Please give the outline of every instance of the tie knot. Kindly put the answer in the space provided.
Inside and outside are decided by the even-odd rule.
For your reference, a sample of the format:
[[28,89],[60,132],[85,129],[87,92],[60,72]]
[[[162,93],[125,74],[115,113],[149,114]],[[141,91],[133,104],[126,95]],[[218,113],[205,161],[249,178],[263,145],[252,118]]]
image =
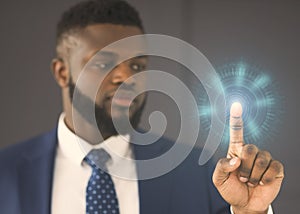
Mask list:
[[106,170],[106,165],[107,161],[111,158],[109,154],[103,149],[92,149],[85,158],[84,160],[93,168],[102,169]]

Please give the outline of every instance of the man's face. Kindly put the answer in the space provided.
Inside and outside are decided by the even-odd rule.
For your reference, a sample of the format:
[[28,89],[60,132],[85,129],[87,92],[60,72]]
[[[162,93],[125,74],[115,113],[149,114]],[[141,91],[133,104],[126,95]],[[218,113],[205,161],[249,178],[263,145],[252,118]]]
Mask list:
[[[77,96],[80,104],[74,107],[89,123],[92,115],[86,115],[84,107],[88,104],[94,104],[97,124],[101,131],[112,132],[111,134],[117,134],[114,128],[111,120],[112,118],[120,123],[129,117],[132,124],[135,128],[139,121],[145,101],[145,94],[138,95],[131,103],[131,101],[135,93],[144,87],[145,82],[140,79],[138,81],[133,78],[129,81],[123,82],[136,73],[143,71],[146,67],[147,61],[147,57],[136,57],[125,61],[120,64],[116,65],[116,62],[122,58],[124,54],[139,54],[131,52],[135,50],[122,50],[118,51],[118,49],[107,50],[98,52],[103,48],[111,43],[130,36],[142,34],[142,31],[136,27],[107,24],[99,24],[86,27],[82,35],[78,38],[78,42],[77,46],[70,50],[69,61],[69,68],[71,77],[69,86],[71,102],[73,99],[73,93],[75,88],[75,84],[78,79],[81,72],[86,72],[86,76],[84,84],[87,86],[101,82],[96,98],[94,98],[89,94],[88,90],[83,90],[77,87]],[[113,97],[121,84],[123,84],[122,89],[118,91],[118,96]],[[126,110],[130,107],[129,112]]]

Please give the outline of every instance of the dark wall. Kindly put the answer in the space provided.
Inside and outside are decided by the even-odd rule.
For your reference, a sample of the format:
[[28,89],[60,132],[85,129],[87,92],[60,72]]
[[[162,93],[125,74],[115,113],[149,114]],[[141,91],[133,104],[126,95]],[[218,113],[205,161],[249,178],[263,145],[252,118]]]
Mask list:
[[[300,2],[296,0],[287,0],[283,1],[273,0],[228,0],[224,1],[216,0],[207,0],[203,1],[195,0],[128,0],[139,9],[148,33],[157,33],[170,35],[183,39],[197,47],[211,62],[215,66],[219,66],[225,63],[242,58],[251,63],[261,65],[266,68],[272,73],[272,78],[279,82],[280,92],[285,98],[284,115],[278,133],[268,148],[276,158],[284,162],[286,170],[286,179],[280,195],[274,204],[277,213],[297,213],[300,201],[299,168],[296,164],[300,162],[298,128],[300,100],[299,94],[300,88],[299,84],[300,78],[299,66],[300,34]],[[17,2],[5,0],[0,3],[0,26],[1,32],[0,49],[1,77],[0,81],[1,115],[0,125],[2,138],[0,146],[11,144],[38,134],[54,127],[61,111],[61,104],[60,91],[53,78],[49,67],[51,59],[54,55],[55,25],[62,11],[77,1],[66,0],[62,1],[56,0],[46,1],[30,0]]]

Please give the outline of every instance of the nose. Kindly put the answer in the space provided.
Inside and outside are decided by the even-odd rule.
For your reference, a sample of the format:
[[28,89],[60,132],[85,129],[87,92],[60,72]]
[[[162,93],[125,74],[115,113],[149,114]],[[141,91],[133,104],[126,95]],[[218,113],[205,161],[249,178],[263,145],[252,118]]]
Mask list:
[[[130,66],[125,63],[121,63],[113,69],[112,74],[111,80],[113,84],[119,85],[124,83],[125,84],[129,86],[134,86],[135,84],[135,78],[130,78],[134,73],[130,67]],[[129,78],[131,79],[128,79]]]

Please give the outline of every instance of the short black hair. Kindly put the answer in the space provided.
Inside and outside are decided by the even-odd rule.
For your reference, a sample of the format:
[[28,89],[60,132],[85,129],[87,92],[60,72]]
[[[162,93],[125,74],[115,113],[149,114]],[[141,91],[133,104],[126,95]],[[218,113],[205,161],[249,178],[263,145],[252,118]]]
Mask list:
[[73,6],[63,13],[61,18],[57,25],[56,44],[59,45],[63,38],[65,34],[71,33],[74,30],[83,29],[89,25],[96,24],[106,24],[104,23],[113,24],[117,24],[137,27],[144,31],[143,27],[142,22],[136,9],[134,8],[125,1],[121,0],[87,0],[79,3]]

